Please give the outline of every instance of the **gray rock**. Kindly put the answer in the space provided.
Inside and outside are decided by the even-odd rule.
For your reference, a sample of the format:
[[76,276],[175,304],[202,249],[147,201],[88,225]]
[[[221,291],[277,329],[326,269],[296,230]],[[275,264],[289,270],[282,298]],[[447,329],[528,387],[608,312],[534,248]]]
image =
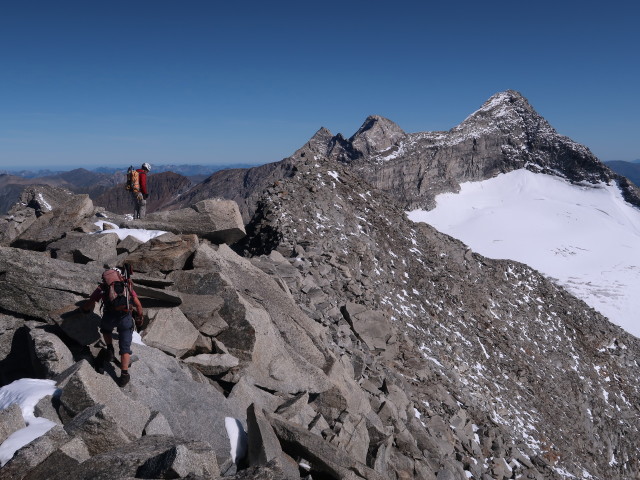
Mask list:
[[0,219],[0,245],[8,245],[24,232],[43,215],[54,210],[59,210],[68,202],[72,194],[66,189],[44,185],[33,185],[23,189],[17,202],[9,210],[8,215],[4,218]]
[[199,334],[194,346],[194,350],[196,354],[211,353],[228,353],[226,352],[214,352],[214,348],[215,349],[213,340],[209,337],[202,334]]
[[224,395],[203,376],[182,362],[156,349],[141,345],[135,345],[135,354],[140,358],[131,367],[131,388],[123,390],[131,399],[143,402],[151,411],[158,412],[165,417],[174,435],[180,438],[206,442],[213,447],[221,463],[230,458],[230,443],[225,426],[225,417],[244,418],[246,410],[241,412],[233,402],[227,401]]
[[179,308],[173,308],[169,309],[150,309],[146,311],[150,321],[142,334],[143,341],[148,345],[159,349],[171,355],[179,358],[183,357],[186,353],[192,351],[199,336],[198,330],[194,327],[182,313]]
[[0,306],[4,311],[46,321],[51,320],[60,320],[60,315],[71,310],[95,289],[103,271],[99,266],[71,264],[67,262],[48,258],[38,253],[14,248],[0,247],[0,271],[12,273],[0,276]]
[[239,360],[231,354],[200,354],[184,359],[185,363],[192,365],[205,375],[215,376],[222,374],[239,365]]
[[198,238],[194,235],[178,235],[171,233],[167,233],[152,239],[139,247],[127,257],[127,263],[131,264],[134,270],[146,273],[159,271],[166,272],[182,269],[190,256],[191,256],[198,246]]
[[60,447],[59,450],[71,458],[81,463],[90,458],[90,454],[86,445],[82,439],[78,437],[71,438],[71,440]]
[[88,451],[91,456],[112,450],[130,442],[133,438],[123,430],[106,406],[102,404],[96,404],[87,408],[73,417],[71,420],[67,421],[64,427],[66,432],[70,435],[82,439]]
[[22,415],[22,411],[20,407],[16,402],[6,408],[0,411],[0,444],[6,440],[11,434],[27,426]]
[[74,229],[84,223],[86,218],[93,215],[94,211],[93,203],[88,195],[69,195],[67,201],[47,212],[42,214],[23,232],[11,243],[12,246],[25,249],[44,250],[46,245],[63,237],[65,233]]
[[306,427],[312,424],[318,415],[318,414],[309,404],[309,394],[304,392],[296,395],[279,405],[275,412],[283,418],[293,423]]
[[62,425],[62,422],[54,405],[54,401],[58,403],[57,397],[51,395],[47,395],[39,400],[34,409],[34,416],[39,417],[45,418],[56,424]]
[[231,294],[225,296],[225,305],[220,314],[230,327],[217,337],[243,362],[250,354],[255,360],[247,364],[247,373],[253,377],[260,386],[289,393],[304,391],[317,392],[326,390],[330,385],[322,369],[330,361],[330,355],[321,342],[323,334],[319,326],[305,316],[273,280],[246,260],[241,258],[225,245],[220,245],[217,254],[217,266],[221,276],[245,295]]
[[44,459],[44,461],[28,471],[14,478],[26,478],[29,480],[64,480],[68,478],[70,473],[75,471],[79,465],[79,461],[71,457],[60,449],[57,449]]
[[76,416],[88,408],[103,404],[108,408],[109,415],[123,432],[131,438],[140,438],[150,415],[149,408],[141,402],[128,398],[110,376],[98,374],[84,359],[78,365],[75,371],[71,372],[62,389],[60,400],[61,405],[60,414],[65,426]]
[[144,435],[161,435],[172,436],[173,433],[169,424],[166,418],[159,412],[152,412],[151,417],[149,421],[144,430]]
[[51,257],[67,261],[84,264],[94,261],[103,264],[117,256],[116,247],[118,240],[117,234],[90,234],[74,232],[67,232],[63,238],[47,245],[47,250],[51,252]]
[[46,433],[28,444],[17,451],[11,459],[3,466],[1,471],[3,480],[16,480],[24,478],[29,471],[41,463],[50,455],[62,445],[68,442],[70,438],[61,426],[55,426]]
[[117,243],[116,248],[117,254],[127,253],[131,253],[135,251],[138,247],[144,243],[132,235],[129,235]]
[[74,364],[73,356],[71,352],[58,336],[39,328],[31,328],[29,332],[32,341],[30,344],[32,348],[31,353],[35,366],[34,370],[43,378],[52,378],[61,373]]
[[282,401],[282,398],[274,395],[254,385],[249,376],[243,376],[234,386],[228,397],[228,402],[233,405],[235,409],[246,412],[251,404],[256,404],[266,411],[271,412],[275,411],[278,406]]
[[[384,351],[393,347],[396,342],[396,333],[391,322],[383,312],[370,310],[363,306],[353,303],[349,303],[342,309],[346,319],[349,323],[355,334],[373,351]],[[393,355],[396,349],[389,353]]]
[[312,469],[320,471],[338,478],[349,479],[364,478],[370,480],[383,480],[385,477],[352,458],[347,453],[301,427],[295,425],[273,414],[265,414],[284,448],[285,453],[295,458],[300,457],[304,458],[311,463]]
[[67,477],[71,480],[108,480],[116,478],[184,478],[191,472],[197,478],[205,478],[216,479],[220,477],[215,455],[207,445],[200,442],[184,441],[171,437],[153,435],[144,437],[137,441],[117,449],[94,456],[81,464]]
[[360,415],[347,415],[342,422],[338,423],[338,433],[329,441],[334,445],[342,449],[353,458],[361,463],[366,464],[370,441],[365,417]]
[[248,445],[248,462],[251,467],[262,466],[272,462],[280,468],[282,472],[282,478],[289,480],[299,480],[300,477],[297,464],[289,457],[285,455],[281,448],[279,441],[266,417],[261,409],[252,405],[247,409]]
[[100,339],[99,327],[101,320],[101,316],[95,311],[100,312],[100,307],[96,305],[93,312],[87,313],[82,312],[80,308],[76,308],[75,305],[69,305],[67,310],[61,309],[56,312],[57,316],[52,319],[56,323],[68,337],[72,339],[80,345],[92,345]]
[[207,199],[199,202],[189,208],[152,213],[146,216],[144,220],[129,222],[128,226],[169,231],[178,234],[195,234],[202,238],[210,240],[215,243],[234,243],[245,236],[244,225],[237,204],[232,201],[225,200]]
[[177,295],[173,292],[167,290],[150,287],[146,285],[138,284],[137,281],[134,286],[134,290],[137,295],[157,300],[168,305],[175,306],[181,305],[182,299],[180,295]]
[[136,474],[140,476],[149,478],[161,476],[168,477],[186,478],[188,476],[207,478],[214,478],[219,477],[219,469],[215,453],[206,443],[190,442],[187,444],[180,444],[161,454],[153,458],[148,459],[138,470]]

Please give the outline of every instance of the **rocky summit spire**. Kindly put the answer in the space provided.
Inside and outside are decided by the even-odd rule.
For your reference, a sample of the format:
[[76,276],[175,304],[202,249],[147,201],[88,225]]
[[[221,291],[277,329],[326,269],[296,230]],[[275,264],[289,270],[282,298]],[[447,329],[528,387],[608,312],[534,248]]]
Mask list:
[[536,111],[522,94],[514,90],[507,90],[493,95],[477,110],[466,118],[460,125],[452,129],[453,133],[463,131],[473,136],[473,129],[485,134],[488,130],[515,131],[521,131],[529,133],[538,133],[555,134],[556,132],[544,118],[540,115]]
[[386,118],[375,115],[370,115],[365,121],[356,133],[349,139],[353,149],[364,155],[371,155],[386,150],[396,144],[407,135],[397,124]]
[[325,127],[321,127],[309,140],[309,141],[294,153],[290,158],[299,158],[309,156],[311,157],[316,156],[325,156],[329,153],[330,146],[334,137],[332,133]]

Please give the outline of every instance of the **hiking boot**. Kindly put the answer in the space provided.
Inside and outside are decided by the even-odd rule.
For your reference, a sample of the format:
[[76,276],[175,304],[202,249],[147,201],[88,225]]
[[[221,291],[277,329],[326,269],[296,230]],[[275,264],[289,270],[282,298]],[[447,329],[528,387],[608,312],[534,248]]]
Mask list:
[[130,379],[130,375],[126,372],[121,372],[121,376],[118,378],[117,382],[120,388],[124,387],[129,383]]
[[113,345],[108,345],[106,351],[105,363],[106,362],[113,362],[115,358],[114,348]]

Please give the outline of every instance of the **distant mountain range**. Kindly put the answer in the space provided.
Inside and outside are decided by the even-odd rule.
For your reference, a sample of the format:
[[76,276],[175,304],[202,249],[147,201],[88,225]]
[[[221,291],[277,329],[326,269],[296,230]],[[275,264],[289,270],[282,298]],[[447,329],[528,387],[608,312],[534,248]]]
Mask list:
[[605,162],[611,169],[617,173],[626,177],[633,182],[636,186],[640,186],[640,160],[636,160],[632,162],[615,160]]
[[[91,170],[82,168],[61,171],[45,170],[0,171],[0,214],[5,214],[17,200],[23,190],[30,185],[47,185],[65,188],[76,194],[88,194],[95,203],[117,213],[127,213],[129,209],[129,199],[122,187],[125,182],[127,167],[101,167]],[[183,193],[190,187],[203,181],[213,173],[226,168],[248,168],[253,165],[242,164],[238,165],[153,165],[150,177],[150,190],[152,194],[148,208],[149,213],[159,209],[178,194]],[[164,175],[170,172],[174,175]]]
[[[152,169],[153,173],[159,173],[169,171],[188,177],[195,176],[208,176],[217,171],[230,168],[249,168],[257,165],[255,164],[232,164],[210,165],[167,164],[159,165],[152,164]],[[0,175],[5,174],[25,178],[34,178],[51,177],[65,174],[71,171],[87,171],[100,174],[112,175],[118,173],[123,173],[127,171],[128,166],[107,167],[102,166],[92,169],[79,168],[70,170],[68,169],[62,169],[52,170],[48,169],[30,170],[0,170]],[[139,168],[139,164],[134,165],[134,167]]]

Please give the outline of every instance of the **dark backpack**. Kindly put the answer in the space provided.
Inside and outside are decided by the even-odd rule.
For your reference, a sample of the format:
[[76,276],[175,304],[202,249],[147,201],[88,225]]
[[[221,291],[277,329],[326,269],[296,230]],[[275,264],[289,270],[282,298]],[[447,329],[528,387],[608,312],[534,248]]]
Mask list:
[[103,284],[103,291],[105,292],[103,305],[106,311],[115,311],[124,313],[128,313],[130,309],[130,295],[128,282],[117,269],[108,269],[102,274]]

